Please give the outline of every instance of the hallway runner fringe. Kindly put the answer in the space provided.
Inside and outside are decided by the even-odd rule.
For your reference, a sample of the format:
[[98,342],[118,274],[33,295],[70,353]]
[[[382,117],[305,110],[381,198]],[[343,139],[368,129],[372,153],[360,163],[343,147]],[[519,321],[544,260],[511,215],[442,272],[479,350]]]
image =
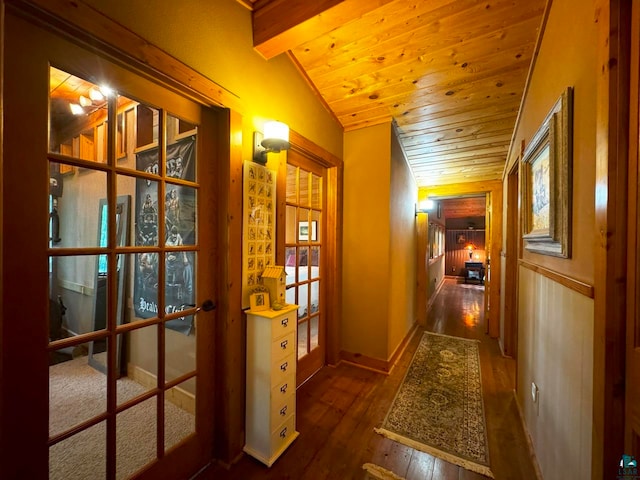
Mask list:
[[375,432],[390,439],[487,477],[494,478],[490,468],[483,402],[478,341],[425,332],[394,400],[380,428],[374,428]]
[[366,463],[361,467],[368,473],[366,479],[389,480],[405,480],[404,478],[399,476],[392,472],[378,465],[370,463]]

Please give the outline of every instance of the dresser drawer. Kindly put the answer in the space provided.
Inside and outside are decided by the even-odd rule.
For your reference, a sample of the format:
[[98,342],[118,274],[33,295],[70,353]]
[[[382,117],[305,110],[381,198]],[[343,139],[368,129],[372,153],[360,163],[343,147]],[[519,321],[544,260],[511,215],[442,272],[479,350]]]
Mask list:
[[290,392],[287,397],[279,401],[273,401],[271,405],[270,422],[270,431],[274,431],[288,416],[295,413],[296,397],[295,392]]
[[296,360],[295,355],[292,351],[288,356],[284,358],[272,363],[271,372],[271,385],[275,385],[279,384],[284,381],[285,377],[291,372],[295,371],[295,364]]
[[292,435],[296,433],[295,430],[295,415],[291,414],[287,419],[272,432],[271,437],[271,453],[272,455],[277,452],[281,449],[283,445],[287,443]]
[[286,398],[292,393],[295,393],[296,383],[295,385],[296,379],[294,372],[290,371],[281,382],[272,387],[270,394],[271,405],[282,402]]
[[296,326],[297,310],[293,310],[293,311],[289,313],[283,318],[276,318],[272,320],[271,328],[272,334],[272,338],[274,340],[289,334],[294,331]]
[[272,365],[278,362],[286,357],[295,351],[295,331],[291,331],[289,334],[276,340],[272,342],[271,359]]

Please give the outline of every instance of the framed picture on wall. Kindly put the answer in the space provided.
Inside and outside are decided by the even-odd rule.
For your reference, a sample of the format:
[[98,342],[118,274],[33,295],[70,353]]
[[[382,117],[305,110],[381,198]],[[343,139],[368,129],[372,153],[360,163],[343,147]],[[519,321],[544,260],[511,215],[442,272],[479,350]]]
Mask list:
[[546,117],[524,152],[522,159],[523,169],[522,184],[523,206],[523,237],[525,249],[537,253],[567,258],[571,257],[571,200],[572,136],[572,90],[569,86],[563,93]]
[[298,223],[298,241],[317,241],[317,221],[312,221],[310,222],[306,221],[302,221]]

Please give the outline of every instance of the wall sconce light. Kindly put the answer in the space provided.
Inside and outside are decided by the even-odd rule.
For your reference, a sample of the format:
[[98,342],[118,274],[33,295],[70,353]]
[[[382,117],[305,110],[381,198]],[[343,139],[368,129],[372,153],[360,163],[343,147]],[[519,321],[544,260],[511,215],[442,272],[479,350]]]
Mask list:
[[265,165],[267,161],[267,154],[270,152],[278,153],[282,150],[286,150],[290,148],[289,137],[289,127],[285,123],[274,121],[264,123],[264,134],[258,132],[254,132],[254,148],[253,157],[255,162],[260,164]]
[[435,206],[435,202],[432,200],[428,199],[424,199],[417,204],[415,206],[415,215],[417,216],[418,213],[428,213],[428,212],[433,210]]

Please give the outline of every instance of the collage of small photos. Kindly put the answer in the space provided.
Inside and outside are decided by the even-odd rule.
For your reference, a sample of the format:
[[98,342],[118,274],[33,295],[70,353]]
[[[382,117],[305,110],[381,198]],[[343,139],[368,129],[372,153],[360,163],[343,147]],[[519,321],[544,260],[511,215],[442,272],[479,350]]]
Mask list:
[[272,171],[261,165],[251,162],[245,162],[243,184],[244,193],[243,208],[244,215],[243,224],[243,306],[249,306],[249,296],[253,288],[260,283],[260,275],[265,267],[275,265],[275,224],[276,194],[276,172]]

